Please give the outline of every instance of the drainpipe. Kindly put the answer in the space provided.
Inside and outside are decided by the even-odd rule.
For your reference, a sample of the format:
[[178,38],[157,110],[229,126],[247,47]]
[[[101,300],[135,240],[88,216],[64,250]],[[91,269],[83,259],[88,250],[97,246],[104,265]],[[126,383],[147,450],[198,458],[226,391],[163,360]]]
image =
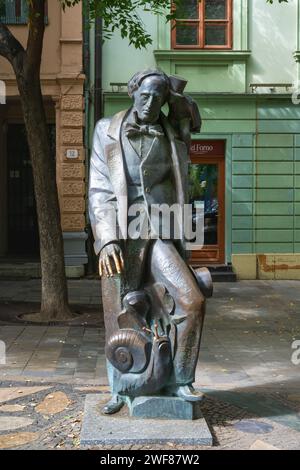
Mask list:
[[84,139],[86,152],[86,156],[85,160],[87,166],[88,165],[89,155],[89,120],[90,88],[90,53],[89,46],[90,48],[89,29],[89,4],[88,0],[83,0],[83,68],[85,76],[84,93],[85,120],[85,124]]
[[95,67],[94,100],[94,123],[96,124],[97,121],[103,117],[103,107],[102,84],[102,49],[103,51],[102,45],[103,41],[102,22],[102,18],[97,18],[95,21]]
[[[84,60],[84,66],[86,71],[85,94],[85,122],[86,164],[86,194],[88,195],[88,182],[90,155],[91,151],[90,126],[94,127],[97,121],[103,116],[102,95],[102,18],[95,18],[94,34],[95,40],[94,47],[95,51],[94,58],[94,76],[91,77],[93,67],[91,67],[90,46],[89,11],[89,0],[83,0],[84,15],[84,50],[83,54]],[[87,225],[86,229],[88,236],[86,247],[88,258],[87,275],[93,275],[98,272],[98,261],[94,251],[93,245],[94,241],[88,214],[88,197],[86,199],[86,214]],[[94,119],[92,121],[91,104],[93,100]],[[91,86],[93,81],[93,92]]]
[[[88,195],[88,180],[89,170],[90,148],[89,130],[90,122],[90,39],[89,16],[89,0],[83,0],[82,7],[82,13],[83,22],[82,26],[83,34],[83,68],[85,76],[84,93],[85,126],[84,131],[85,155],[86,195]],[[88,197],[86,197],[86,227],[85,231],[87,232],[86,250],[88,258],[88,263],[86,268],[87,274],[91,274],[93,271],[93,242],[88,214]]]

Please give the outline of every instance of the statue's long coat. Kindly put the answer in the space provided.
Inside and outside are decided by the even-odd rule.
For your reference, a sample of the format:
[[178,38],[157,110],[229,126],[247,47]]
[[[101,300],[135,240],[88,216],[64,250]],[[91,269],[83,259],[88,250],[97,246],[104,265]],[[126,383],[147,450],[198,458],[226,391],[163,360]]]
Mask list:
[[[95,240],[94,246],[96,254],[99,254],[102,248],[111,242],[117,241],[121,238],[126,239],[127,229],[127,185],[124,167],[124,157],[120,140],[122,123],[130,110],[117,113],[113,118],[100,119],[95,128],[90,166],[89,197],[89,211],[91,224]],[[174,203],[178,202],[182,208],[187,201],[187,177],[189,157],[185,143],[178,138],[165,116],[161,114],[161,124],[170,143],[171,154],[176,190],[176,199]],[[151,171],[147,172],[147,166],[151,164],[151,153],[159,151],[158,146],[159,140],[156,136],[150,151],[146,158],[141,161],[140,171],[143,194],[146,201],[153,200],[153,194],[151,194]],[[122,236],[116,234],[116,212],[117,214],[117,229]],[[157,200],[154,204],[162,204],[166,201]],[[150,192],[146,192],[146,188],[150,188]]]

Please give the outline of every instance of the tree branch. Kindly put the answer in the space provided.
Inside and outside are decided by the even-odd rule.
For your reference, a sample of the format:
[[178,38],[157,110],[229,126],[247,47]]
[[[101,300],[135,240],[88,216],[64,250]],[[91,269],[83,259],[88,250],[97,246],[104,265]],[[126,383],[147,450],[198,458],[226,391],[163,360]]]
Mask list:
[[15,37],[8,28],[7,26],[0,22],[0,55],[7,59],[11,63],[16,73],[19,69],[20,59],[24,57],[25,51],[23,47],[19,41]]

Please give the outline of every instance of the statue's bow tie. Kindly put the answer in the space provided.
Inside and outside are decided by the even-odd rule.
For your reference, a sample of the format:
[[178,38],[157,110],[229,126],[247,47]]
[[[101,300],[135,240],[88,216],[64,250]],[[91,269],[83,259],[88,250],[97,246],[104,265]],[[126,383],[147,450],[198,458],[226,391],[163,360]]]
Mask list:
[[131,137],[139,135],[149,135],[155,137],[164,136],[163,130],[161,126],[159,124],[155,125],[142,125],[127,123],[125,126],[125,132],[128,137]]

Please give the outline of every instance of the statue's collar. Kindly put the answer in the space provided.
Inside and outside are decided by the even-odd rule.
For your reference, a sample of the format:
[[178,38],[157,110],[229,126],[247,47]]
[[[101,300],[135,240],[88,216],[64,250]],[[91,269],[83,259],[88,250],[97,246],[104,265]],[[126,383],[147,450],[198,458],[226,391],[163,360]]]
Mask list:
[[[109,127],[107,132],[108,136],[117,141],[120,137],[120,132],[121,126],[123,122],[129,114],[131,112],[132,108],[128,108],[130,109],[124,110],[122,111],[113,116]],[[162,126],[166,129],[167,126],[169,133],[168,131],[169,136],[170,134],[174,137],[178,137],[177,134],[170,124],[169,124],[167,119],[165,115],[161,112],[160,119]]]
[[119,140],[120,134],[120,129],[123,122],[125,118],[131,110],[131,107],[130,109],[122,111],[113,116],[109,127],[107,132],[108,136],[115,140]]

